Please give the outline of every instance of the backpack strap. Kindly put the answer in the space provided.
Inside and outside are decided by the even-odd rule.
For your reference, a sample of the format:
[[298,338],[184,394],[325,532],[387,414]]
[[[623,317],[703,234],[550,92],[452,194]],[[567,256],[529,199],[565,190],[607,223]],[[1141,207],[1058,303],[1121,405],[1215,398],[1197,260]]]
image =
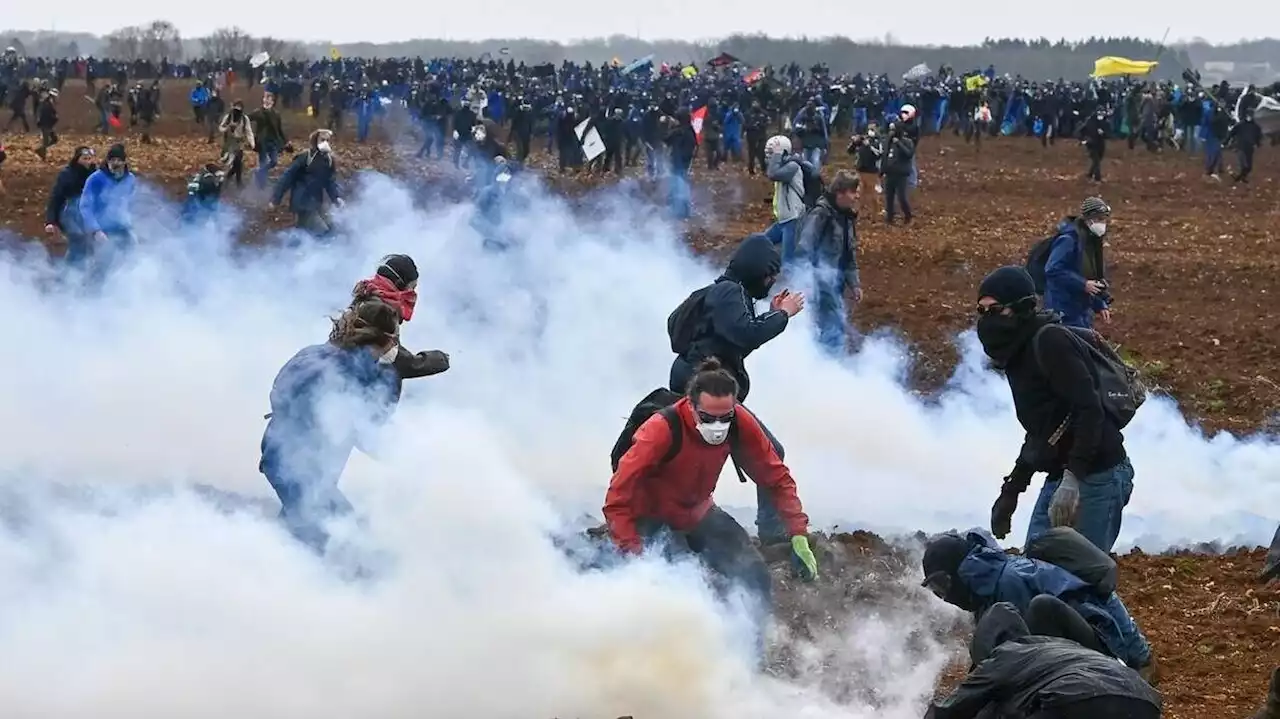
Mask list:
[[[1031,339],[1032,349],[1037,368],[1047,378],[1048,374],[1044,369],[1042,353],[1040,346],[1040,339],[1045,330],[1056,325],[1046,324],[1036,330]],[[1061,439],[1070,425],[1073,415],[1069,412],[1058,426],[1051,434],[1047,440],[1047,444],[1053,448]],[[1059,325],[1060,328],[1072,334],[1070,330]]]
[[671,434],[671,438],[669,446],[660,463],[665,464],[673,460],[678,454],[682,448],[683,432],[680,420],[674,406],[669,406],[664,408],[659,412],[667,424]]

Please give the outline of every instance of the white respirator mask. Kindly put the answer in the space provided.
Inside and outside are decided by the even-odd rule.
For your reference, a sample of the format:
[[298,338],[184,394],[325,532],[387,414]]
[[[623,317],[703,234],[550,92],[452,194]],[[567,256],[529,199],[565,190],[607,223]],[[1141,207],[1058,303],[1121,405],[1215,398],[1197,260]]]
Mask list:
[[399,345],[393,347],[377,358],[378,363],[382,365],[389,365],[393,363],[399,351]]
[[719,445],[724,443],[728,438],[731,422],[725,421],[706,423],[700,422],[695,426],[702,439],[709,445]]
[[1101,237],[1105,235],[1107,227],[1107,223],[1104,221],[1098,221],[1094,222],[1088,223],[1087,227],[1092,234],[1097,237]]

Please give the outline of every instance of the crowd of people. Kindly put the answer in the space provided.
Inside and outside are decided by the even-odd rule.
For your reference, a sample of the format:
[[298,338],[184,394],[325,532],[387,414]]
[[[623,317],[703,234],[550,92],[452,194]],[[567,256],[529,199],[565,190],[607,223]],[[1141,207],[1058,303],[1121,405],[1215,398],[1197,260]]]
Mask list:
[[[193,122],[222,140],[222,156],[192,177],[187,204],[193,222],[214,211],[225,180],[241,181],[245,151],[258,153],[255,184],[266,189],[280,153],[293,150],[278,108],[306,107],[317,125],[271,188],[270,205],[288,202],[300,228],[322,236],[333,231],[325,201],[342,204],[333,147],[345,111],[355,110],[358,142],[383,113],[402,109],[422,128],[420,152],[471,166],[477,205],[499,211],[505,191],[541,132],[566,171],[594,163],[600,172],[618,172],[643,160],[646,174],[670,178],[669,206],[677,218],[689,214],[688,172],[698,151],[710,166],[741,161],[773,183],[773,225],[743,240],[716,281],[695,290],[672,311],[668,324],[673,359],[666,382],[635,405],[615,444],[603,512],[612,546],[623,557],[651,551],[697,554],[719,590],[743,589],[752,599],[761,661],[772,608],[772,582],[760,550],[743,527],[712,500],[724,464],[757,486],[758,543],[788,545],[799,577],[814,582],[822,571],[809,538],[809,523],[781,441],[745,403],[751,387],[746,358],[782,334],[811,303],[819,345],[834,355],[850,349],[849,305],[861,301],[857,225],[864,192],[884,192],[883,221],[911,223],[910,191],[919,184],[918,145],[932,134],[952,130],[974,141],[1002,133],[1080,139],[1092,160],[1089,175],[1100,181],[1106,138],[1120,135],[1153,151],[1191,151],[1204,140],[1207,173],[1216,177],[1223,143],[1234,142],[1241,156],[1235,179],[1247,183],[1253,152],[1264,140],[1251,115],[1255,90],[1247,88],[1228,111],[1229,89],[1139,82],[1037,83],[984,71],[957,74],[948,69],[899,86],[882,77],[835,76],[824,68],[749,69],[729,62],[703,71],[653,64],[529,66],[494,61],[345,59],[337,61],[130,67],[105,61],[37,62],[34,76],[5,81],[15,124],[34,100],[44,153],[55,141],[57,91],[71,73],[102,83],[101,126],[122,125],[116,97],[130,74],[197,78],[190,101]],[[1026,264],[997,268],[975,290],[976,330],[984,351],[1007,379],[1025,441],[997,492],[988,527],[930,537],[922,559],[923,585],[939,599],[975,615],[971,672],[949,696],[930,705],[928,717],[1139,718],[1160,716],[1158,657],[1122,602],[1113,551],[1135,482],[1123,431],[1146,397],[1140,379],[1092,327],[1109,322],[1113,302],[1103,249],[1113,208],[1091,195],[1028,253]],[[399,401],[403,380],[442,374],[451,366],[444,351],[410,352],[399,343],[400,326],[414,315],[418,270],[411,256],[395,253],[358,284],[326,342],[303,348],[282,367],[272,387],[259,468],[279,498],[282,522],[298,540],[322,555],[329,546],[328,520],[355,512],[337,486],[353,448],[369,450]],[[137,189],[124,144],[115,143],[99,165],[93,147],[75,147],[49,198],[46,231],[68,238],[67,264],[100,277],[136,242],[130,206]],[[1020,499],[1037,473],[1044,473],[1020,557],[1000,548]],[[240,75],[265,87],[260,108],[220,102],[225,85]],[[144,82],[129,106],[145,141],[159,101]],[[850,136],[855,169],[823,173],[836,136]],[[1257,719],[1280,719],[1279,677]],[[1279,532],[1260,579],[1280,577]],[[587,159],[590,131],[597,132],[604,150]]]

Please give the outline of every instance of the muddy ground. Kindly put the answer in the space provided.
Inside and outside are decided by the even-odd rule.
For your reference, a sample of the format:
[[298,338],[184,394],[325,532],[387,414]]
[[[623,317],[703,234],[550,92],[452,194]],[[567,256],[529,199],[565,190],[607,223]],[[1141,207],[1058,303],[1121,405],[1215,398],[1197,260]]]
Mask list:
[[[1280,354],[1275,343],[1280,316],[1274,304],[1280,287],[1276,256],[1280,197],[1280,149],[1262,148],[1251,184],[1240,186],[1203,179],[1200,160],[1176,153],[1152,154],[1112,142],[1101,187],[1084,182],[1085,159],[1078,144],[1065,142],[1046,148],[1031,140],[1000,138],[976,148],[949,134],[925,139],[920,152],[921,186],[912,199],[918,218],[911,228],[886,227],[873,216],[874,192],[865,192],[860,259],[866,299],[852,314],[860,330],[890,329],[908,340],[915,356],[914,379],[923,390],[938,387],[955,364],[954,333],[971,325],[976,285],[985,272],[1000,264],[1023,261],[1027,248],[1089,194],[1099,193],[1114,207],[1107,252],[1116,301],[1113,324],[1101,328],[1161,387],[1180,400],[1188,417],[1210,429],[1246,433],[1269,429],[1280,394]],[[1250,584],[1263,559],[1258,552],[1208,556],[1123,557],[1122,594],[1154,645],[1164,669],[1167,716],[1179,719],[1225,719],[1245,716],[1264,693],[1268,671],[1280,663],[1280,594]],[[90,144],[103,153],[110,142],[125,141],[136,171],[178,195],[190,173],[218,155],[192,122],[184,84],[166,86],[154,145],[143,145],[127,126],[112,139],[90,135],[95,118],[80,83],[70,82],[61,95],[62,141],[43,162],[34,153],[36,135],[2,135],[10,155],[0,174],[8,192],[0,198],[0,224],[29,238],[42,235],[44,207],[54,176],[76,144]],[[841,619],[832,606],[906,606],[923,599],[904,588],[883,589],[881,579],[908,571],[908,562],[871,535],[846,535],[830,543],[837,556],[824,589],[784,582],[779,598],[794,630],[809,633]],[[744,235],[769,225],[768,183],[733,164],[711,173],[700,162],[694,174],[696,213],[684,230],[697,250],[722,254]],[[373,168],[409,176],[432,192],[457,195],[459,174],[445,163],[412,159],[419,137],[402,121],[389,120],[366,145],[356,145],[348,127],[335,144],[343,170]],[[262,210],[265,199],[247,188],[227,193],[235,203],[255,207],[249,233],[287,224],[285,213]],[[614,180],[549,174],[552,184],[572,194]],[[286,132],[301,147],[315,122],[301,113],[286,113]],[[240,85],[229,94],[256,108],[257,93]],[[531,165],[540,170],[552,165],[539,140]],[[833,151],[831,166],[849,167],[848,157]],[[662,188],[642,185],[642,192],[658,197]]]

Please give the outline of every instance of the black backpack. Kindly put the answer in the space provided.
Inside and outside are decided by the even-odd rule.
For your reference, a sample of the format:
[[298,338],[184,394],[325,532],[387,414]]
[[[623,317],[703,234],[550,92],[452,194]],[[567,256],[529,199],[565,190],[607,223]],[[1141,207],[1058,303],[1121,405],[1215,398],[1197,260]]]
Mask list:
[[1046,273],[1047,265],[1053,242],[1059,235],[1055,234],[1038,241],[1032,246],[1028,254],[1025,266],[1033,281],[1037,295],[1043,296],[1046,288]]
[[808,165],[801,164],[804,188],[804,193],[801,199],[806,209],[812,209],[825,192],[825,183],[818,169],[810,170]]
[[[662,386],[652,391],[633,408],[611,452],[611,469],[616,473],[621,459],[633,444],[635,431],[655,414],[660,414],[666,422],[671,433],[671,442],[661,461],[662,465],[670,462],[682,449],[683,433],[677,413],[673,406],[682,396]],[[733,455],[736,453],[738,436],[736,420],[730,427],[728,441],[731,446],[731,460],[740,481],[744,483],[748,480]]]
[[675,308],[668,318],[667,327],[672,351],[678,355],[683,356],[690,351],[693,342],[705,316],[705,300],[708,293],[714,285],[709,285],[693,292]]
[[1137,370],[1128,364],[1094,330],[1050,324],[1040,328],[1031,340],[1037,363],[1043,372],[1043,365],[1040,347],[1038,340],[1044,331],[1053,327],[1069,332],[1074,341],[1085,348],[1092,361],[1090,369],[1104,410],[1122,429],[1128,425],[1147,397],[1147,390]]

